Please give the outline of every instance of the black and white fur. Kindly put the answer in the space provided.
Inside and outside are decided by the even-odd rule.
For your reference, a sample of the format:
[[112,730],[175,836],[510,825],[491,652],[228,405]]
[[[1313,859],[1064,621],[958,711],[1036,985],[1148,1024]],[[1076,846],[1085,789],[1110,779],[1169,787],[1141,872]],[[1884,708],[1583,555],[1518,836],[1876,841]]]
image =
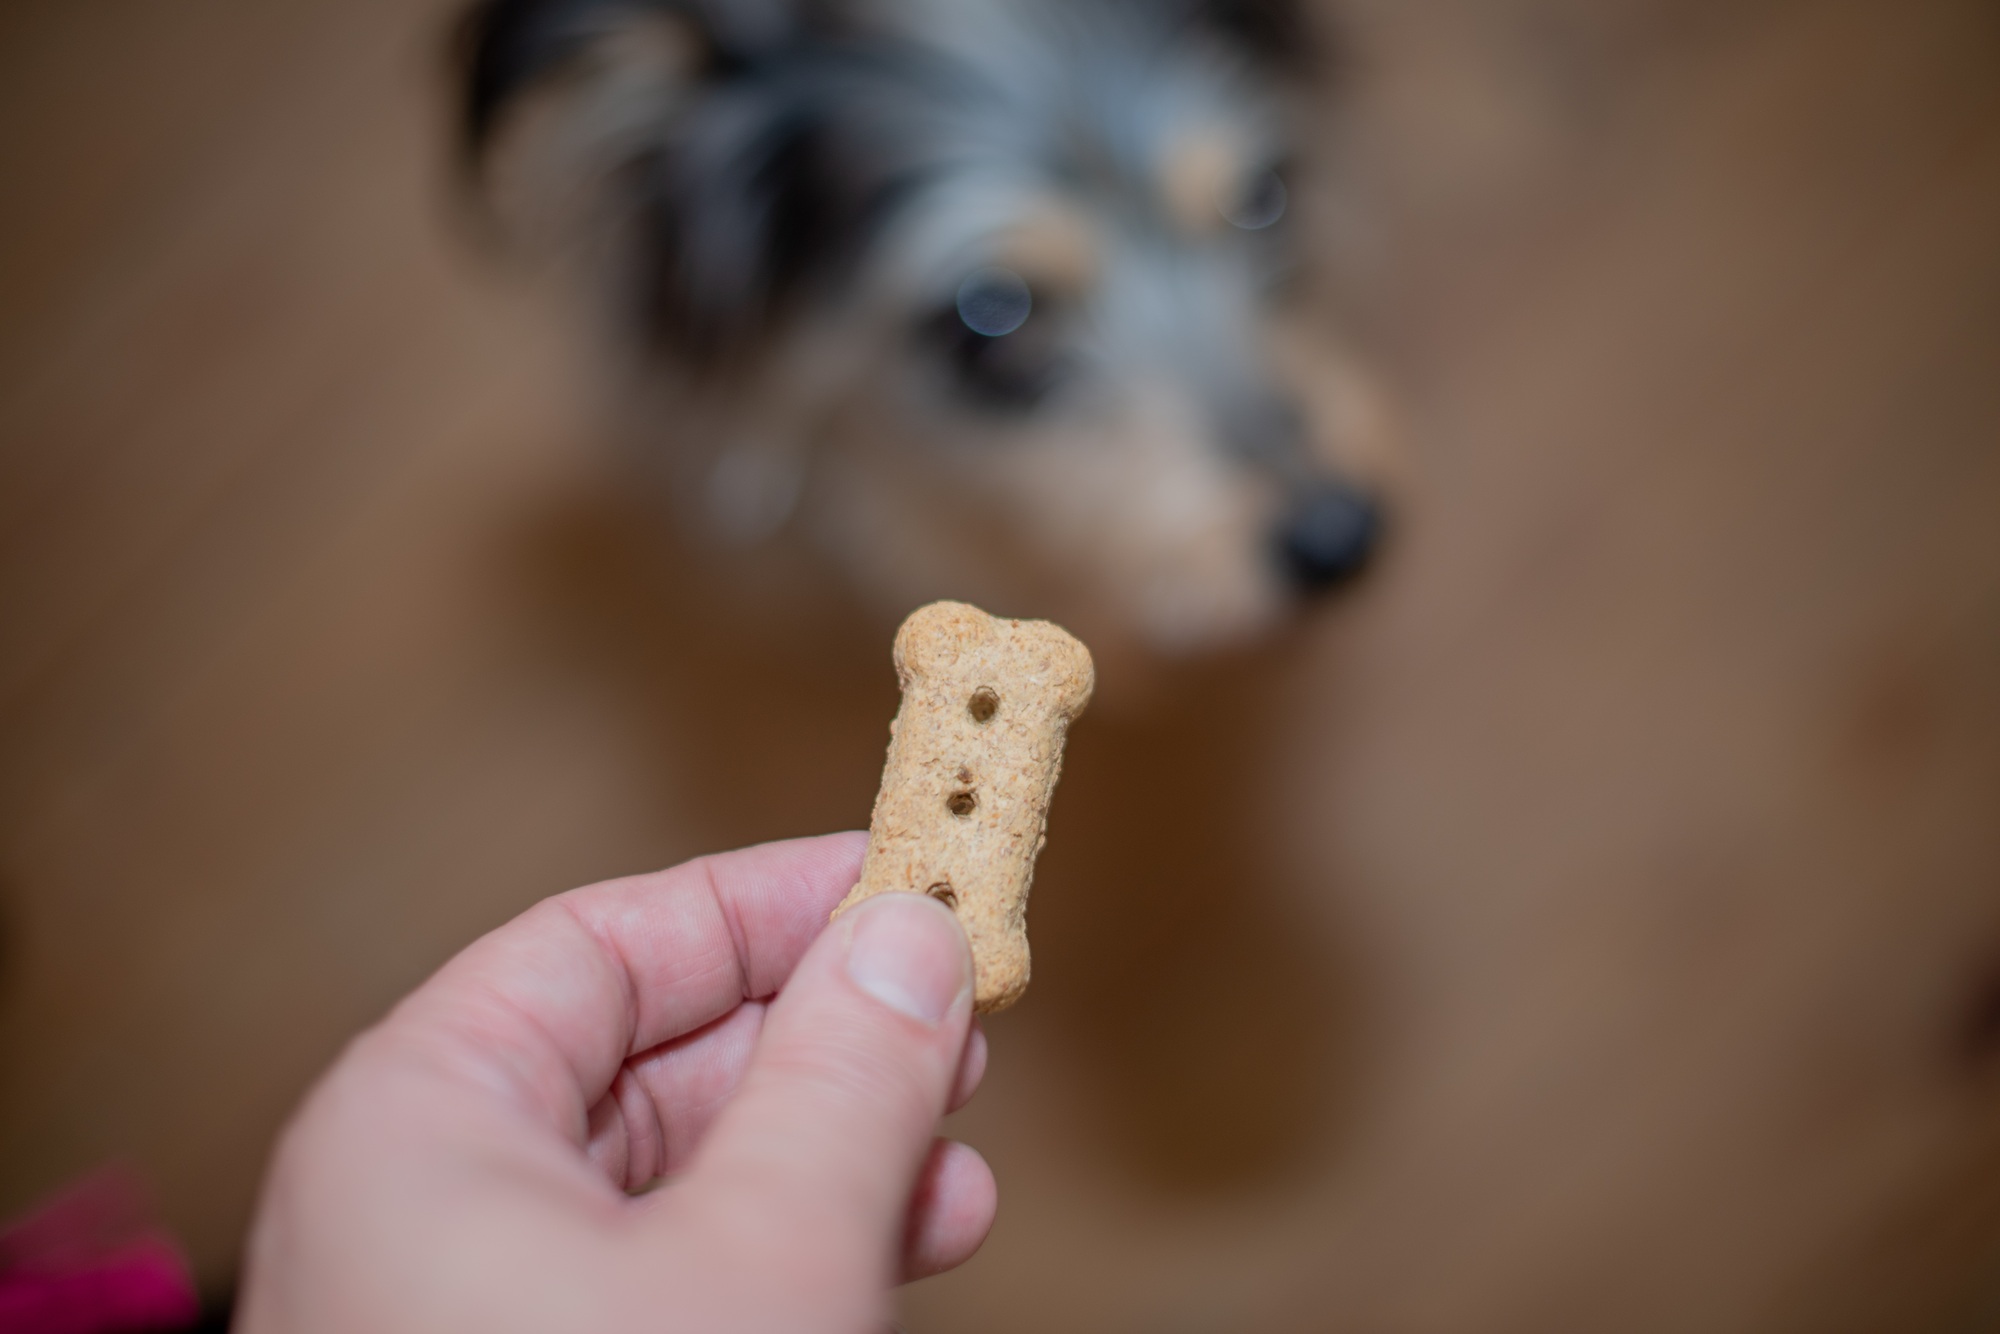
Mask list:
[[1375,503],[1324,463],[1326,425],[1303,405],[1327,397],[1278,383],[1274,288],[1287,269],[1287,131],[1276,71],[1299,56],[1304,40],[1281,6],[1169,0],[487,0],[468,18],[463,109],[466,158],[516,225],[584,258],[641,361],[660,462],[703,529],[737,544],[801,532],[892,609],[946,594],[1070,622],[1175,654],[1252,638],[1363,565],[1380,528]]

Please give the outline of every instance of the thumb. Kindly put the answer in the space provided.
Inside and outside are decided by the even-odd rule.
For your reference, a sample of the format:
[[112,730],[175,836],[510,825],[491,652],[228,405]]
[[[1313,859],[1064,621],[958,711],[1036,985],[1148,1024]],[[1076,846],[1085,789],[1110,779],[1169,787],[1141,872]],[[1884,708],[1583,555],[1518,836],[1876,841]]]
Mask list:
[[809,949],[770,1008],[755,1053],[736,1095],[713,1124],[686,1183],[747,1228],[773,1253],[815,1257],[826,1278],[838,1273],[867,1291],[878,1292],[895,1283],[909,1199],[952,1090],[968,1035],[972,1008],[972,964],[964,935],[951,911],[927,896],[890,892],[865,901],[831,923]]

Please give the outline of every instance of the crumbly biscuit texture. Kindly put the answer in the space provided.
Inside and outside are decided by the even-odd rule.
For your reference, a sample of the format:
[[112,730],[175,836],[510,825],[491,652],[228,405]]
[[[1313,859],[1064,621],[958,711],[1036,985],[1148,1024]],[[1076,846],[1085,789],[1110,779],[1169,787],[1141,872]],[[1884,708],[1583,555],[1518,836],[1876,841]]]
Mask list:
[[897,633],[893,655],[902,691],[860,881],[834,913],[882,892],[927,893],[952,906],[967,934],[975,967],[975,1009],[986,1014],[1014,1004],[1028,986],[1031,966],[1025,918],[1034,862],[1045,840],[1047,808],[1059,776],[1067,727],[1085,708],[1095,683],[1092,659],[1082,643],[1053,623],[997,618],[966,604],[940,601],[913,612]]

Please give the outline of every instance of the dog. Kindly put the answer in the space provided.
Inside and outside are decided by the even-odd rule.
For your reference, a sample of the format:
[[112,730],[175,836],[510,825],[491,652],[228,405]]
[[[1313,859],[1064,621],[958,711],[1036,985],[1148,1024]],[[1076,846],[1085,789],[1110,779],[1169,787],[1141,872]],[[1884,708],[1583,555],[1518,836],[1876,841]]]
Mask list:
[[1298,18],[1275,3],[1186,0],[485,0],[466,17],[462,48],[462,152],[476,185],[514,234],[578,260],[641,374],[650,455],[694,525],[723,543],[748,548],[796,533],[892,612],[944,595],[1053,616],[1166,657],[1199,654],[1256,639],[1365,567],[1383,531],[1382,504],[1330,459],[1323,363],[1287,387],[1276,372],[1282,290],[1293,267],[1285,84],[1311,56]]

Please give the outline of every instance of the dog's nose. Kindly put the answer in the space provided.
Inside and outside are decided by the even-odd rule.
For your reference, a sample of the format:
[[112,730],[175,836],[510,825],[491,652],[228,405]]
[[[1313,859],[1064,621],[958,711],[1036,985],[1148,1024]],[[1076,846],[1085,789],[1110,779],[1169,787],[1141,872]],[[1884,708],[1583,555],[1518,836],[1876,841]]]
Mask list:
[[1348,486],[1332,482],[1318,482],[1298,496],[1276,533],[1279,557],[1287,574],[1302,591],[1312,592],[1330,588],[1356,575],[1367,563],[1380,538],[1383,526],[1382,509],[1372,498]]

